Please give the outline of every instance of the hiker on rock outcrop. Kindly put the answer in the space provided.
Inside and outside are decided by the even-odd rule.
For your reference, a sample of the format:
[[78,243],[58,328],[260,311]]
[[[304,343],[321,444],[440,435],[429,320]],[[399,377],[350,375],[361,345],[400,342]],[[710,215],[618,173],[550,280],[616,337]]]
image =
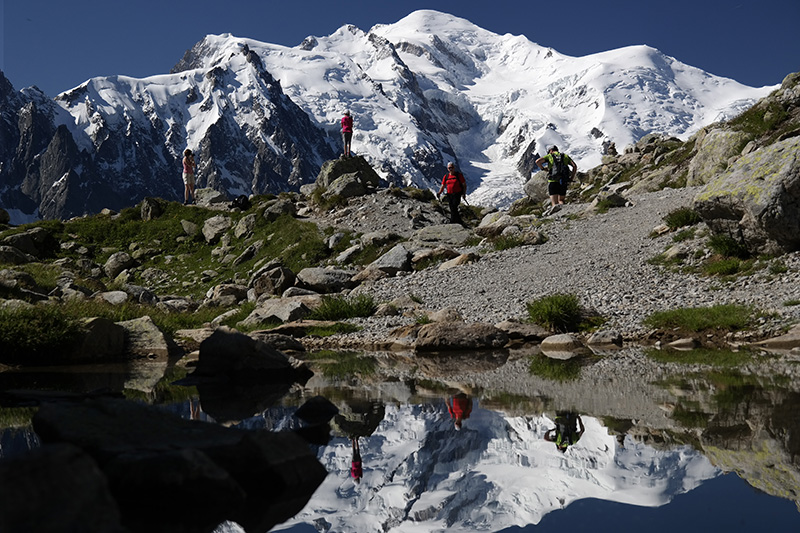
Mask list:
[[185,193],[184,205],[190,203],[190,197],[192,203],[196,203],[195,186],[195,177],[196,165],[192,151],[187,148],[184,152],[184,157],[182,161],[183,169],[182,177],[185,187],[184,195]]
[[441,186],[437,194],[437,197],[441,195],[444,190],[446,194],[450,212],[450,222],[464,225],[458,210],[462,197],[466,194],[467,188],[465,178],[461,172],[456,170],[454,163],[449,162],[447,166],[447,174],[444,175]]
[[[548,162],[548,191],[551,201],[551,212],[554,206],[561,205],[565,203],[568,185],[576,177],[577,171],[577,164],[566,154],[560,153],[558,147],[554,145],[548,148],[548,154],[537,159],[535,163],[540,170],[544,170],[543,163]],[[571,174],[566,165],[572,166]]]
[[353,132],[353,119],[349,110],[346,110],[341,120],[342,133],[344,149],[343,154],[344,157],[350,157],[351,153],[350,152],[351,143]]
[[473,403],[471,398],[462,392],[457,394],[447,401],[447,407],[450,415],[454,420],[454,426],[456,430],[461,430],[463,423],[463,421],[469,418],[471,414]]
[[556,427],[545,432],[544,439],[550,442],[554,442],[558,450],[563,453],[567,451],[567,447],[576,444],[586,430],[580,417],[577,413],[569,412],[558,412],[555,421]]

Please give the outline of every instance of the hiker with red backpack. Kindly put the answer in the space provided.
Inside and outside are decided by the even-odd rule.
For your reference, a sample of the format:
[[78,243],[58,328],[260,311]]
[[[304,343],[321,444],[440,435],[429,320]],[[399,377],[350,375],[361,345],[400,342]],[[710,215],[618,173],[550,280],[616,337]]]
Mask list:
[[[535,162],[536,166],[541,170],[545,170],[543,163],[548,162],[548,191],[551,201],[551,207],[564,204],[566,197],[569,182],[573,180],[577,173],[577,164],[566,154],[560,153],[558,147],[554,145],[548,148],[548,155],[539,158]],[[571,174],[568,167],[568,165],[572,167]]]
[[458,209],[462,197],[466,195],[467,188],[465,179],[462,173],[456,170],[454,163],[449,162],[447,166],[447,174],[444,175],[441,186],[437,194],[438,198],[444,190],[446,192],[450,212],[450,223],[463,224]]

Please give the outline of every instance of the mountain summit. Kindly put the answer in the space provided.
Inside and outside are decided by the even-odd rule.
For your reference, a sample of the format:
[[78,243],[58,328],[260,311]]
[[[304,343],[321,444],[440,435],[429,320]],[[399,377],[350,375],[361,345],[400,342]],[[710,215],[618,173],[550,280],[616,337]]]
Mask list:
[[209,35],[193,46],[168,74],[141,79],[118,76],[93,78],[49,102],[30,91],[2,92],[5,123],[21,125],[6,137],[1,152],[15,156],[0,169],[3,180],[0,203],[18,219],[33,216],[61,218],[134,204],[146,195],[175,200],[181,195],[180,154],[188,146],[199,155],[199,186],[210,186],[233,195],[294,190],[314,180],[322,162],[340,153],[339,118],[349,108],[355,120],[353,152],[366,158],[386,182],[423,187],[437,187],[447,161],[457,161],[469,181],[472,201],[503,206],[520,197],[537,153],[544,153],[547,144],[557,144],[587,169],[600,163],[603,144],[614,141],[621,148],[652,132],[686,138],[703,126],[735,115],[769,93],[774,87],[753,88],[693,68],[646,46],[636,46],[580,57],[569,57],[520,36],[495,34],[463,19],[433,10],[415,11],[395,24],[374,26],[368,32],[347,24],[327,37],[309,37],[293,48],[227,35]]

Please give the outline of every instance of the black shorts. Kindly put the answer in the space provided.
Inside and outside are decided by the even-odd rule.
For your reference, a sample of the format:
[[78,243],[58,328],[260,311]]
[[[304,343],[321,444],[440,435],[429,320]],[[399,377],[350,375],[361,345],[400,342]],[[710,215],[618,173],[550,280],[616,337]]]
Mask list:
[[551,196],[566,196],[567,192],[567,184],[562,184],[556,181],[557,182],[548,182],[548,194]]
[[350,143],[353,135],[353,132],[342,132],[343,141],[346,143]]

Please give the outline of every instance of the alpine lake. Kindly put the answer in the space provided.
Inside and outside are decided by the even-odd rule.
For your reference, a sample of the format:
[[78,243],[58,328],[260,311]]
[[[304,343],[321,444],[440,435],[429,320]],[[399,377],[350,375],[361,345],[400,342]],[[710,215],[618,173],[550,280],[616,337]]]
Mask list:
[[[253,400],[259,411],[247,412],[204,395],[202,387],[180,385],[192,367],[144,360],[120,365],[73,366],[66,368],[11,369],[0,373],[0,393],[23,390],[57,400],[61,396],[121,392],[127,399],[154,405],[183,418],[253,430],[293,430],[304,424],[293,413],[311,397],[322,396],[338,407],[327,445],[311,446],[329,474],[300,513],[271,531],[308,532],[370,531],[413,532],[468,531],[519,532],[642,530],[659,532],[800,530],[800,380],[783,370],[796,364],[788,354],[751,354],[759,363],[725,362],[738,354],[703,354],[713,364],[664,364],[672,370],[653,374],[627,369],[623,361],[662,356],[645,347],[630,347],[609,355],[621,362],[612,373],[584,372],[599,356],[554,362],[537,353],[402,355],[387,353],[345,353],[305,359],[315,375],[306,382],[276,389],[267,397]],[[0,407],[0,459],[15,457],[41,445],[30,423],[36,407]],[[584,429],[563,452],[545,437],[567,413]],[[470,405],[459,429],[451,413],[456,397]],[[359,445],[364,477],[353,478],[354,440]],[[220,524],[218,533],[245,531],[235,523]],[[457,378],[468,369],[471,379]],[[678,354],[691,362],[692,354]]]

